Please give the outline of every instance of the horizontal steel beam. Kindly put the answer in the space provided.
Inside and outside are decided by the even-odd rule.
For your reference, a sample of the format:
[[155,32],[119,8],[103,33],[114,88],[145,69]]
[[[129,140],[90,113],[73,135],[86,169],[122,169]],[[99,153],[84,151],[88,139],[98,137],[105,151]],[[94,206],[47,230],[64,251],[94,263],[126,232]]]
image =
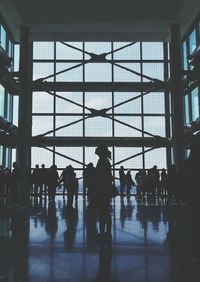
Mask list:
[[[149,137],[142,138],[136,137],[114,137],[116,138],[108,137],[31,137],[30,142],[31,146],[35,147],[46,146],[52,146],[67,147],[71,146],[75,147],[82,146],[97,146],[103,143],[108,146],[125,147],[143,147],[141,146],[150,147],[166,147],[171,142],[164,138],[157,137],[153,138]],[[0,144],[9,147],[15,147],[19,140],[17,136],[9,135],[4,133],[0,133]]]
[[151,90],[155,92],[164,91],[167,89],[167,83],[158,83],[146,82],[142,83],[138,82],[44,82],[37,80],[39,81],[34,81],[32,84],[32,91],[36,92],[41,91],[57,91],[55,92],[71,91],[80,92],[78,91],[93,92],[110,92],[114,91],[119,92],[145,92],[150,90],[155,87],[156,90]]
[[163,139],[151,138],[146,137],[144,138],[132,137],[134,138],[128,137],[114,137],[116,138],[108,137],[37,137],[33,137],[32,140],[32,146],[86,146],[96,146],[103,143],[107,145],[107,146],[126,147],[139,147],[143,146],[148,147],[158,146],[165,147],[170,144],[165,138]]

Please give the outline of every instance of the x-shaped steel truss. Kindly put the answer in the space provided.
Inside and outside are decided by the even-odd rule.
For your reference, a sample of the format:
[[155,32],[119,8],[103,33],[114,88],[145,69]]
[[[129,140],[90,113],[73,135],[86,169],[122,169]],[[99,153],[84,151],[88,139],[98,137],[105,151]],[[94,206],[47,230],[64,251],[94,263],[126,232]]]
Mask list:
[[[109,52],[100,54],[95,54],[81,49],[65,42],[59,42],[66,46],[81,52],[90,56],[90,60],[85,60],[81,63],[58,72],[36,80],[37,82],[42,82],[52,77],[79,67],[89,63],[109,63],[143,78],[150,80],[152,85],[148,91],[134,97],[112,106],[108,108],[104,108],[100,110],[98,110],[84,106],[76,102],[47,90],[43,86],[43,90],[47,93],[55,97],[59,98],[68,102],[75,105],[88,110],[90,114],[80,119],[64,125],[34,137],[43,137],[51,133],[70,126],[90,118],[97,117],[99,116],[110,119],[118,123],[150,136],[156,139],[165,139],[162,137],[153,135],[149,132],[140,129],[132,125],[126,123],[117,119],[112,116],[109,116],[108,112],[120,106],[142,97],[160,88],[160,85],[164,83],[163,81],[156,79],[135,71],[126,67],[116,63],[112,60],[105,59],[107,56],[130,46],[134,45],[137,42],[132,42],[119,48],[113,50]],[[122,160],[114,164],[113,166],[124,162],[154,149],[158,148],[159,146],[151,148]],[[43,148],[67,159],[76,162],[76,163],[84,165],[83,163],[76,160],[58,152],[52,150],[44,146]]]

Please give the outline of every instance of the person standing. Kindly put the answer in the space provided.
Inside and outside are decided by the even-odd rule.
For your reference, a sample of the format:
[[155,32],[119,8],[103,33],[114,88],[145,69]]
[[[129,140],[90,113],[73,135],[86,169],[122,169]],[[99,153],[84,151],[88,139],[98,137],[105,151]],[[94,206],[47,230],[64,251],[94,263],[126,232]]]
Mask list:
[[133,184],[134,187],[135,183],[132,178],[131,173],[131,172],[129,169],[126,175],[126,179],[127,193],[127,197],[130,197],[130,191]]
[[106,145],[102,144],[103,145],[99,145],[96,149],[94,153],[98,155],[99,159],[96,166],[96,199],[99,211],[100,234],[102,240],[105,236],[111,236],[111,219],[109,209],[109,205],[111,197],[112,185],[113,178],[112,176],[111,169],[111,165],[109,159],[111,159],[111,153],[108,149]]
[[124,190],[126,182],[126,176],[124,171],[124,167],[122,166],[120,166],[119,173],[120,187],[120,194],[123,198],[124,192]]

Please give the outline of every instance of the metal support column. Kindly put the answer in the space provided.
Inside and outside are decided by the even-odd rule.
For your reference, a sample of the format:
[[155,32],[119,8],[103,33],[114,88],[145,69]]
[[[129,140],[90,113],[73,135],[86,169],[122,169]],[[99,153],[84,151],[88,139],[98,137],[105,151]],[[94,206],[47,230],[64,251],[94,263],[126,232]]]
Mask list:
[[18,133],[17,156],[17,162],[19,169],[19,185],[18,187],[19,203],[24,206],[28,206],[29,200],[29,195],[30,185],[29,181],[30,165],[30,147],[31,127],[32,121],[31,117],[32,109],[32,103],[31,80],[31,70],[32,48],[32,44],[29,39],[29,31],[28,27],[21,27],[20,48],[20,83],[21,89],[19,97],[19,122]]
[[183,93],[182,80],[181,49],[181,42],[180,29],[180,25],[174,24],[171,28],[171,70],[172,90],[171,88],[172,94],[172,102],[173,124],[173,135],[174,143],[173,147],[174,151],[174,156],[175,164],[178,170],[179,170],[181,166],[184,159],[184,128],[183,105]]

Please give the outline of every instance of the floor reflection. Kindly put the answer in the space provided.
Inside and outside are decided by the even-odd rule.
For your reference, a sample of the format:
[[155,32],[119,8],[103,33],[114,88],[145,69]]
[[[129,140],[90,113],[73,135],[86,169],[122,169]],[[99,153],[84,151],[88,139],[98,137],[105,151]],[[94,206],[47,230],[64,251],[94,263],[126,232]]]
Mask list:
[[[6,207],[0,209],[0,281],[79,281],[104,281],[149,282],[153,281],[172,282],[200,281],[193,278],[200,274],[198,269],[191,261],[190,236],[187,226],[187,208],[183,205],[179,208],[175,205],[167,206],[157,199],[129,197],[117,197],[113,200],[109,210],[100,211],[98,207],[88,204],[87,200],[79,196],[77,203],[72,207],[67,206],[66,200],[58,195],[55,202],[49,202],[44,198],[32,198],[29,211],[14,205]],[[101,233],[101,226],[105,225],[105,230]]]

